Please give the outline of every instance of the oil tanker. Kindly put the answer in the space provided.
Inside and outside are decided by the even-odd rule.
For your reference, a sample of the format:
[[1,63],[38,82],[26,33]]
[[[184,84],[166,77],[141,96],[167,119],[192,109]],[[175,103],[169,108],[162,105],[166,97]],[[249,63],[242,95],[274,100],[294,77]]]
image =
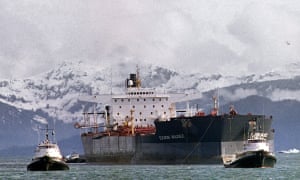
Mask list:
[[[233,107],[231,107],[229,113],[219,114],[217,98],[213,96],[213,107],[210,113],[206,114],[200,109],[187,107],[183,109],[176,109],[176,103],[186,101],[190,98],[184,95],[180,96],[177,94],[161,93],[154,89],[150,88],[142,88],[138,68],[136,74],[131,74],[125,81],[126,90],[124,94],[114,95],[107,95],[105,98],[109,97],[111,104],[105,106],[104,110],[100,112],[83,112],[84,117],[82,121],[74,124],[75,128],[81,129],[81,138],[84,150],[84,154],[87,161],[91,163],[112,164],[222,164],[222,157],[243,150],[245,142],[249,133],[249,122],[255,121],[260,131],[266,133],[268,142],[274,152],[274,131],[272,128],[272,116],[247,114],[243,115],[237,113]],[[98,121],[99,117],[103,120],[102,124]]]

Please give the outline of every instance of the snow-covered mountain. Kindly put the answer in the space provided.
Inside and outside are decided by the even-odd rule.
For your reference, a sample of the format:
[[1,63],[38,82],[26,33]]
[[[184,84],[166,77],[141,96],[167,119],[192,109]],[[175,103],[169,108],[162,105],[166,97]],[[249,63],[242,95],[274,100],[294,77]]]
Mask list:
[[[136,64],[133,62],[127,62],[110,65],[92,65],[81,62],[76,62],[68,63],[64,62],[52,70],[33,77],[21,79],[0,80],[0,106],[1,104],[0,134],[1,142],[7,141],[8,144],[0,145],[0,149],[4,147],[11,146],[15,144],[21,145],[36,143],[34,138],[37,125],[45,124],[45,121],[56,122],[59,126],[61,138],[69,138],[79,133],[72,126],[73,123],[82,119],[82,112],[92,108],[95,104],[87,101],[101,94],[120,93],[124,91],[125,80],[129,73],[136,73]],[[207,108],[212,104],[211,98],[217,91],[220,98],[220,106],[240,102],[250,97],[260,97],[268,99],[269,104],[287,100],[300,101],[300,64],[291,64],[279,70],[274,70],[261,74],[248,74],[237,76],[225,76],[221,74],[204,74],[200,72],[195,74],[191,74],[187,72],[181,72],[162,67],[149,64],[139,64],[142,86],[156,88],[163,91],[179,92],[184,93],[202,95],[201,101],[195,100]],[[21,128],[25,128],[24,133],[20,133],[9,135],[13,140],[7,140],[6,135],[12,132],[10,130],[15,128],[18,132]],[[21,136],[27,140],[19,142]],[[243,109],[251,109],[249,105]],[[26,137],[25,134],[34,134]],[[98,104],[98,109],[102,106]],[[274,114],[271,110],[269,113]]]
[[[135,73],[136,64],[129,62],[116,64],[112,66],[97,66],[86,64],[82,62],[76,62],[72,63],[62,63],[56,68],[48,72],[30,78],[5,80],[0,81],[0,102],[10,105],[20,109],[35,111],[40,110],[65,122],[69,122],[76,121],[80,117],[84,107],[78,107],[78,102],[81,97],[92,97],[100,94],[119,93],[124,90],[124,81],[129,73]],[[268,97],[273,100],[278,100],[286,98],[300,99],[299,93],[300,85],[287,83],[283,85],[279,82],[273,86],[270,82],[276,80],[293,79],[300,75],[300,64],[292,64],[278,71],[271,71],[261,75],[251,74],[237,77],[229,76],[223,76],[220,74],[203,74],[200,72],[196,74],[181,73],[176,71],[148,64],[140,65],[140,72],[142,79],[142,85],[148,87],[154,87],[162,90],[189,93],[203,93],[217,88],[221,89],[225,87],[236,85],[247,84],[240,88],[236,88],[231,92],[225,90],[220,90],[220,94],[226,99],[232,101],[252,95],[260,95]],[[263,87],[263,92],[257,90],[256,84],[261,84],[261,82],[268,82],[268,87]],[[34,120],[39,121],[39,117]]]

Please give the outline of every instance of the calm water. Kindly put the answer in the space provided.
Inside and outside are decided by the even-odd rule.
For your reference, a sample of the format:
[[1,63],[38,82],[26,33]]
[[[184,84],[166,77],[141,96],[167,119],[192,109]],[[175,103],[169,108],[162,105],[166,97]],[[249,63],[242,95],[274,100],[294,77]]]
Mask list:
[[258,169],[226,169],[221,165],[145,165],[115,165],[111,166],[101,165],[79,164],[70,164],[70,171],[41,172],[29,172],[26,170],[26,166],[30,161],[31,157],[25,158],[0,158],[0,179],[76,179],[153,179],[157,180],[162,179],[234,179],[300,179],[300,153],[296,154],[277,154],[277,163],[274,168]]

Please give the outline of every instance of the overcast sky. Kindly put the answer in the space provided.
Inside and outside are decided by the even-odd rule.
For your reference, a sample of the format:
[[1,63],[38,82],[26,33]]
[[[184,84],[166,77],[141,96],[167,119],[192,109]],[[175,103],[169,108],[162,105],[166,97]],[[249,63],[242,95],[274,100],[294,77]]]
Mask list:
[[264,1],[238,0],[183,0],[179,1],[175,0],[0,0],[0,63],[1,67],[0,78],[24,77],[34,75],[48,70],[61,61],[81,61],[98,65],[122,61],[143,61],[165,66],[173,69],[191,72],[212,73],[219,72],[225,74],[251,73],[252,72],[263,73],[300,60],[300,1],[274,0]]

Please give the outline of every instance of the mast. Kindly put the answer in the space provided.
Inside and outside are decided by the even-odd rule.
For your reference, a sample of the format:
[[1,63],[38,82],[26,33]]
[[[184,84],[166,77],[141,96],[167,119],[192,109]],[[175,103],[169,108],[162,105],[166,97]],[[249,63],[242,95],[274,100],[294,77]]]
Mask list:
[[39,129],[45,131],[45,136],[46,140],[45,138],[46,142],[51,142],[49,138],[49,130],[52,130],[52,133],[51,133],[53,140],[51,141],[55,141],[52,143],[56,143],[55,140],[55,136],[54,129],[50,129],[48,128],[48,124],[47,124],[45,129]]
[[214,106],[212,111],[212,115],[219,115],[219,109],[218,105],[219,107],[218,100],[217,96],[213,96],[212,98],[214,103]]
[[48,123],[46,126],[46,131],[45,136],[46,134],[46,140],[48,141],[49,140],[48,129],[49,131],[48,127]]
[[[57,107],[55,107],[55,113],[54,124],[54,128],[55,130],[57,116]],[[53,136],[53,140],[56,144],[56,138],[57,137]],[[53,129],[52,134],[54,134],[54,130]]]
[[141,83],[140,74],[140,70],[138,65],[135,67],[137,68],[136,71],[136,87],[139,88],[141,87]]
[[134,130],[134,119],[133,115],[134,111],[133,109],[130,110],[131,116],[131,132],[133,137],[135,133]]
[[214,103],[213,108],[211,112],[211,115],[218,116],[219,114],[219,92],[217,88],[217,95],[215,95],[212,97],[213,103]]

